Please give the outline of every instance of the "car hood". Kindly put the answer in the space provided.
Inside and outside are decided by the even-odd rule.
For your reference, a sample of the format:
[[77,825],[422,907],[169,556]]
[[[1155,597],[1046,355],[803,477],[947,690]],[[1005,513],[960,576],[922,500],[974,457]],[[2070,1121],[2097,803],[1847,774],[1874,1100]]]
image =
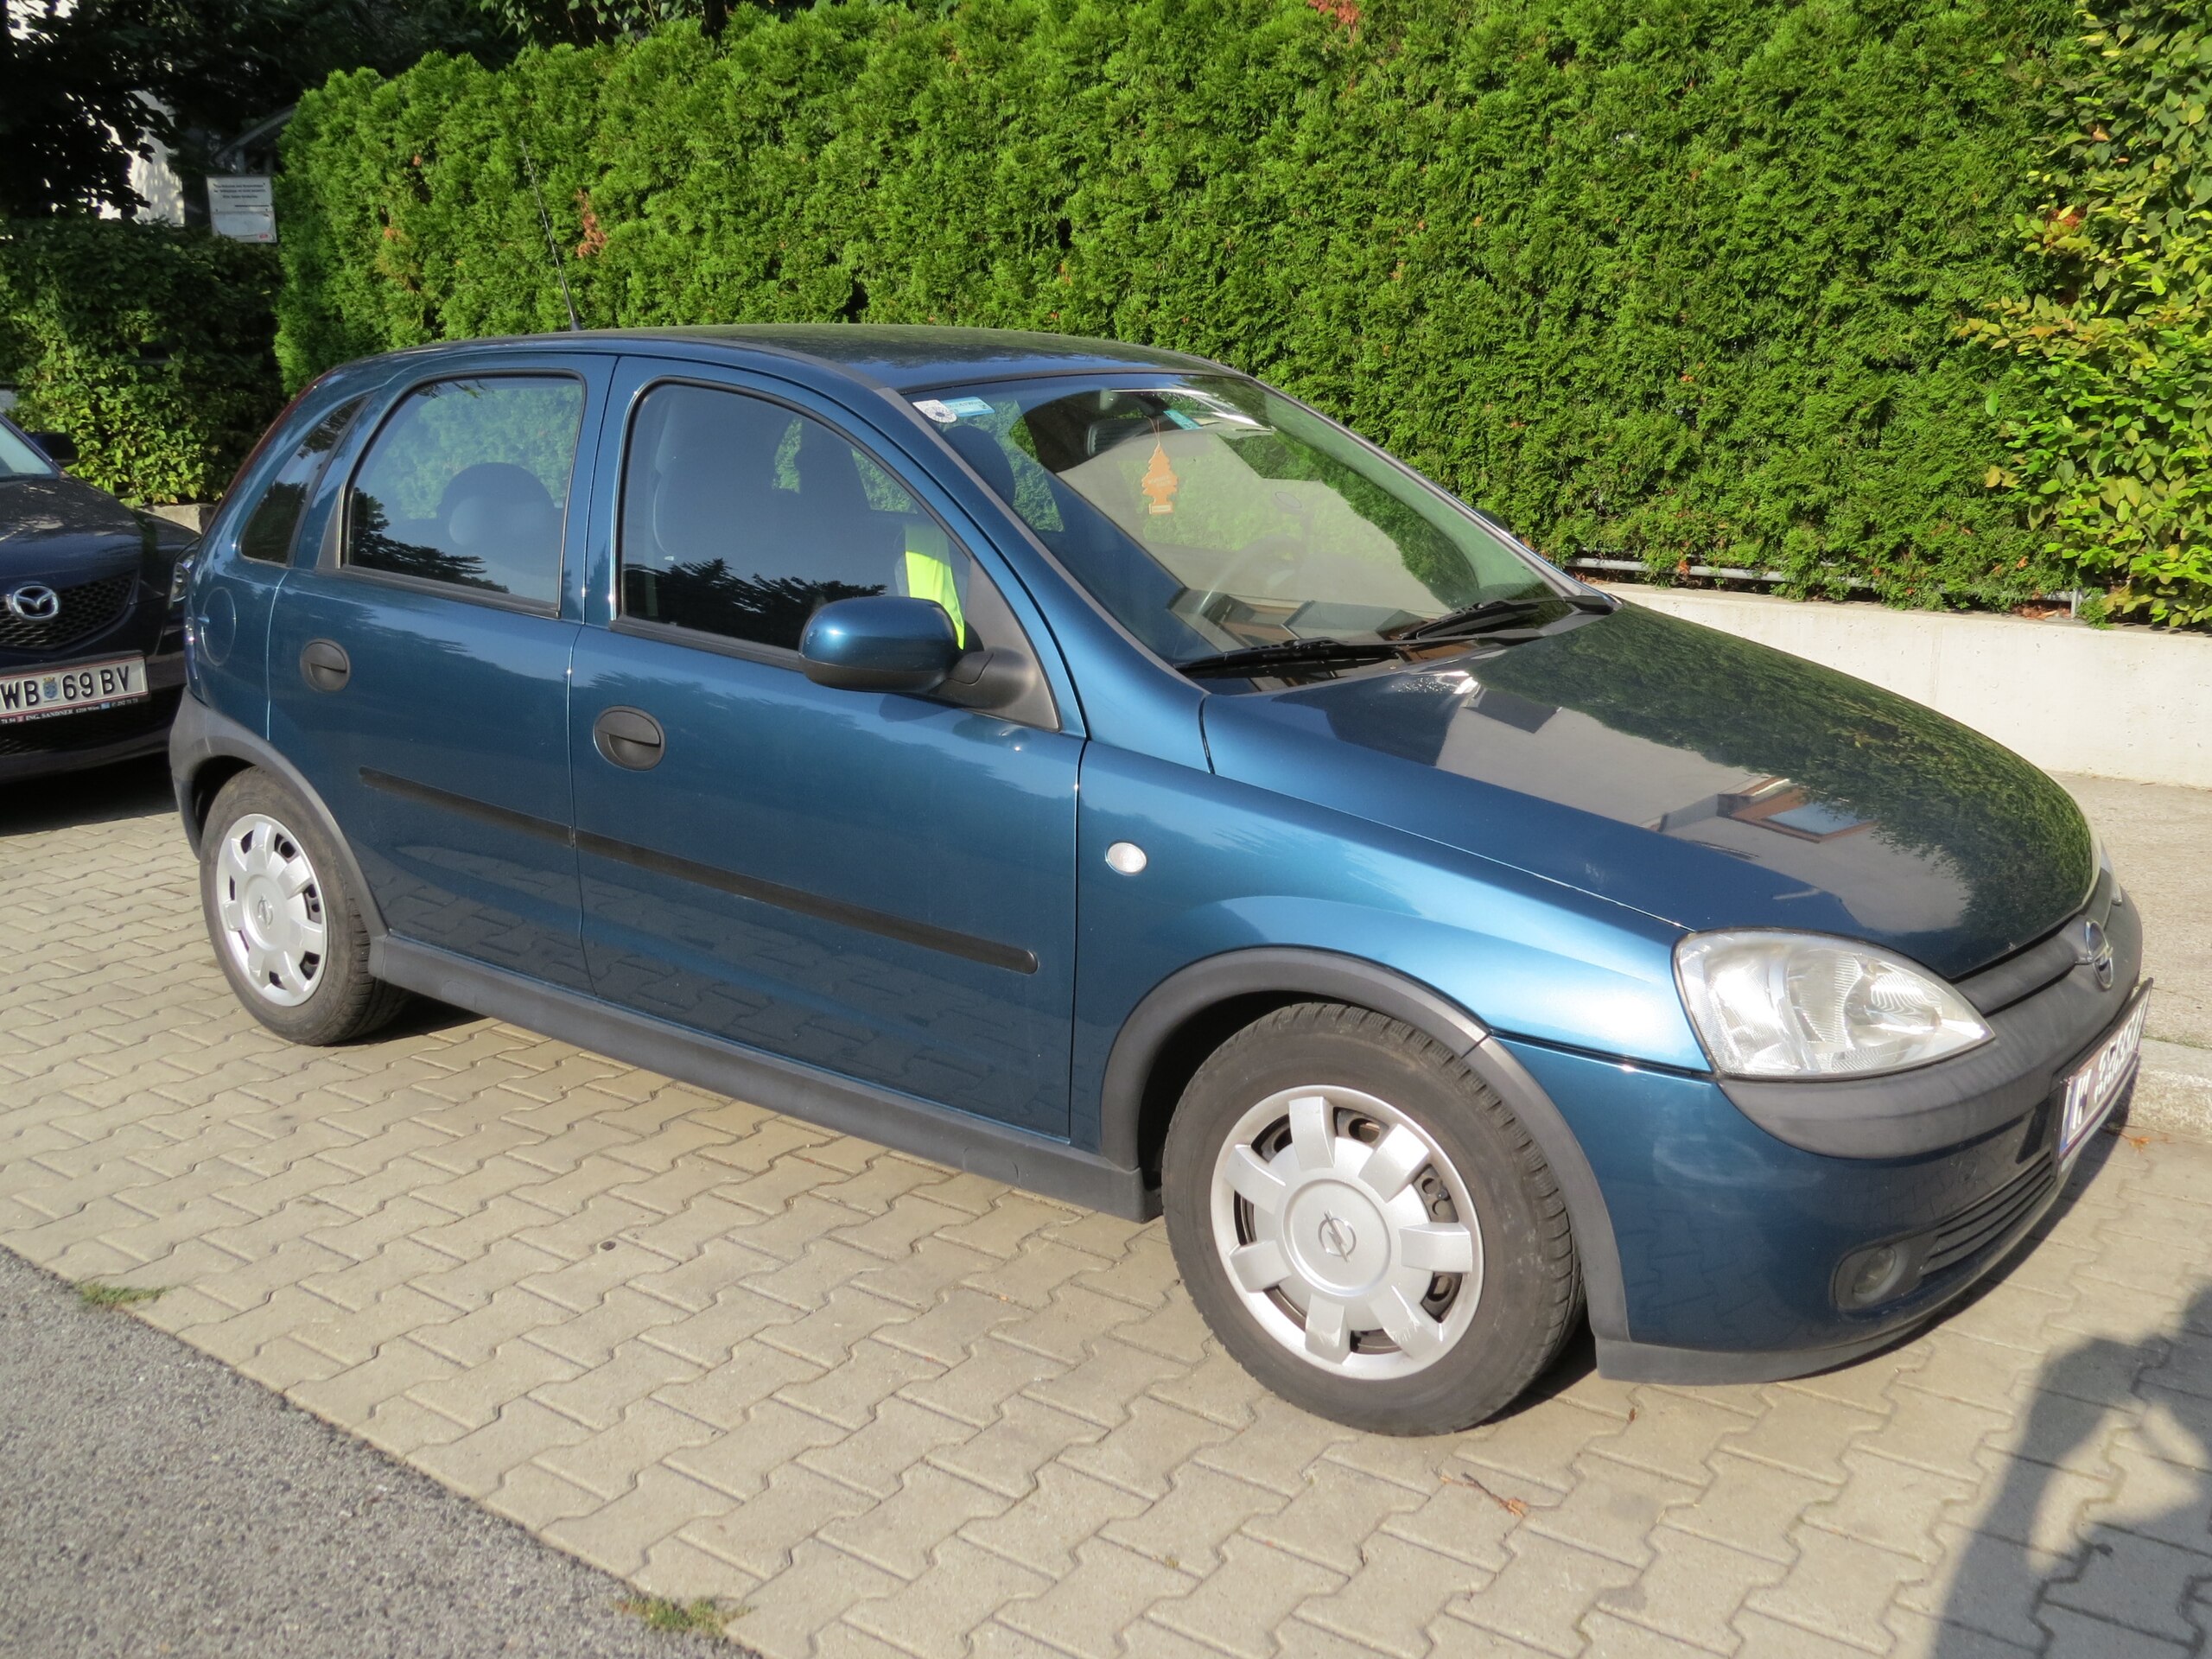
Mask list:
[[18,479],[0,485],[0,582],[11,586],[23,581],[69,582],[98,576],[136,563],[153,544],[153,533],[141,517],[112,496],[74,478],[60,477]]
[[2095,875],[2092,838],[2078,809],[2056,783],[2008,750],[1936,712],[1833,670],[1634,605],[1545,633],[1427,665],[1356,676],[1279,692],[1210,696],[1203,717],[1214,766],[1222,775],[1406,830],[1692,928],[1788,927],[1872,940],[1955,977],[2043,937],[2081,905]]

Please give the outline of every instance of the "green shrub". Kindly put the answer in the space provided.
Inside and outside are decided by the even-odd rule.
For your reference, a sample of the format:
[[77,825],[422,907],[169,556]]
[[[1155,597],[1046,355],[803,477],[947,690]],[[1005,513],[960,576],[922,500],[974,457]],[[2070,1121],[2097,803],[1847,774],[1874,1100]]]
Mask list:
[[2082,17],[2084,30],[2051,82],[2048,122],[2056,138],[2036,181],[2043,198],[2018,227],[2039,263],[2036,289],[1967,326],[1967,334],[2016,354],[2030,366],[2009,404],[2010,466],[1993,467],[1991,482],[2024,502],[2050,555],[2076,561],[2088,585],[2117,588],[2116,604],[2174,624],[2212,620],[2212,31],[2199,4],[2148,0]]
[[280,272],[272,250],[166,226],[85,218],[10,222],[0,230],[0,379],[16,385],[22,424],[66,433],[79,448],[76,474],[133,500],[152,503],[213,499],[283,402],[272,352],[273,305]]
[[740,10],[716,43],[681,22],[631,44],[527,53],[505,70],[437,57],[398,77],[340,76],[304,101],[286,139],[281,354],[290,381],[346,357],[436,339],[561,327],[563,315],[520,158],[531,148],[587,326],[813,318],[1035,327],[1175,346],[1227,360],[1305,397],[1517,524],[1546,554],[1783,569],[1793,591],[1840,593],[1855,580],[1903,604],[2008,603],[2069,580],[2065,563],[1983,480],[2001,444],[1987,397],[2008,364],[1957,336],[1989,296],[2022,290],[2033,262],[2010,229],[2030,200],[2041,60],[2071,27],[2063,0],[971,0],[912,7],[847,0],[787,16]]

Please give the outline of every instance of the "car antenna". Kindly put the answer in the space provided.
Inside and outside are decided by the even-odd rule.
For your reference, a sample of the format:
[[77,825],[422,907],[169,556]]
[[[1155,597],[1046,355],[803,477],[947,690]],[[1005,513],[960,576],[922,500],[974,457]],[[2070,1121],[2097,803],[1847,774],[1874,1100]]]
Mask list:
[[582,332],[580,321],[560,258],[549,214],[526,143],[518,137],[518,142],[536,203],[551,260],[567,312],[569,332]]

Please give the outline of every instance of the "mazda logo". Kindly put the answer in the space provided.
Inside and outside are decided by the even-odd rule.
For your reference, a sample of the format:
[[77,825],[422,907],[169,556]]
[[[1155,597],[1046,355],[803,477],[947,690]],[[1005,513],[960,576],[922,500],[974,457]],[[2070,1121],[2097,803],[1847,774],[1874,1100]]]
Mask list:
[[2077,963],[2091,968],[2101,988],[2110,989],[2114,982],[2115,970],[2112,944],[2104,927],[2092,919],[2085,924],[2082,947],[2077,955]]
[[42,622],[55,620],[60,609],[60,595],[51,588],[39,583],[27,583],[16,588],[5,596],[6,607],[16,618],[27,622]]

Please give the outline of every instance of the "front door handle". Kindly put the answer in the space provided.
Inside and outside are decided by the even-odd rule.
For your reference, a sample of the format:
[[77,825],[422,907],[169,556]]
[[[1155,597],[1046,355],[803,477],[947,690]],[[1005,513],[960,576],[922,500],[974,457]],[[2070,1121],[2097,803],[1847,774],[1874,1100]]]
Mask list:
[[622,768],[643,771],[658,765],[666,751],[664,730],[652,716],[635,708],[617,706],[603,711],[594,723],[593,733],[595,747],[605,760]]
[[309,641],[302,650],[299,660],[302,677],[311,689],[327,692],[340,690],[350,681],[350,659],[345,650],[334,641],[319,639]]

